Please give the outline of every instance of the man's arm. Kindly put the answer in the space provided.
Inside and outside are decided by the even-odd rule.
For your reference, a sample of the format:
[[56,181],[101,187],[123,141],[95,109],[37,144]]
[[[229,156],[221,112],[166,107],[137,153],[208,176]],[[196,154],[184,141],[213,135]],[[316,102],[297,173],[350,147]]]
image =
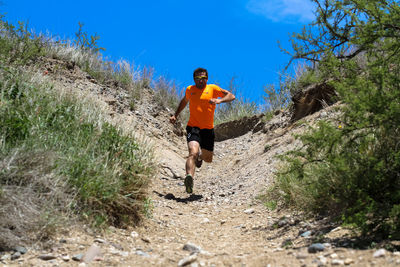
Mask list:
[[230,102],[234,100],[235,100],[235,95],[230,92],[226,90],[221,88],[221,90],[224,95],[222,98],[214,98],[210,99],[210,103],[213,104],[218,104],[226,102]]
[[170,117],[170,122],[174,124],[176,122],[177,118],[181,112],[186,106],[188,102],[188,99],[187,101],[185,95],[180,102],[178,107],[175,113],[175,114]]

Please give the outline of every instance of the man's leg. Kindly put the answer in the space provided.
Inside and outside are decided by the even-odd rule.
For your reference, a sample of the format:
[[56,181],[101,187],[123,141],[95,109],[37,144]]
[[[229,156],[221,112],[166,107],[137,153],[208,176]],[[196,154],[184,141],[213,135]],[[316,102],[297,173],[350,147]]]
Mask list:
[[196,141],[190,141],[188,144],[189,155],[186,162],[186,174],[190,174],[193,178],[195,171],[195,160],[197,159],[200,149],[200,144]]
[[202,151],[201,155],[201,159],[208,163],[211,163],[213,158],[213,152],[206,149],[202,149],[201,151]]
[[193,178],[195,171],[195,162],[197,159],[200,147],[199,143],[196,141],[190,141],[188,144],[189,155],[186,161],[186,175],[184,183],[186,188],[186,192],[189,193],[193,193]]

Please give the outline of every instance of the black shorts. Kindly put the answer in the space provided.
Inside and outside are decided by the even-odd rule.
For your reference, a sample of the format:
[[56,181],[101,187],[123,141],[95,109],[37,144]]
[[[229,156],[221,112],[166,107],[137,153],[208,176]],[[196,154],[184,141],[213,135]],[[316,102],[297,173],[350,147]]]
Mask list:
[[187,138],[187,142],[193,141],[197,141],[202,149],[207,149],[205,150],[213,151],[214,149],[214,142],[215,136],[214,129],[200,129],[197,127],[186,126]]

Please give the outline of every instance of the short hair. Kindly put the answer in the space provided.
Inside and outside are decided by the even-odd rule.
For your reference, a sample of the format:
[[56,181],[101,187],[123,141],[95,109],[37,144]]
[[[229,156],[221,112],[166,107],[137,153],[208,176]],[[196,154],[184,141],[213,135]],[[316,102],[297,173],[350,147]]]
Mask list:
[[206,74],[208,78],[208,71],[204,68],[198,68],[194,70],[193,75],[193,79],[195,77],[197,73],[203,72],[207,73]]

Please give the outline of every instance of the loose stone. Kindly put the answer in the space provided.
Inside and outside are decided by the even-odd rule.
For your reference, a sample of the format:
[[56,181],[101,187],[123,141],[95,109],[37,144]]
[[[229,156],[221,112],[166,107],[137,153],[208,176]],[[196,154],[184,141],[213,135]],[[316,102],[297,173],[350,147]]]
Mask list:
[[344,265],[344,261],[342,260],[337,259],[333,259],[331,263],[331,264],[335,266]]
[[252,214],[256,211],[252,208],[248,209],[247,209],[243,212],[246,214]]
[[195,253],[199,253],[202,249],[198,246],[194,244],[190,243],[188,243],[184,245],[183,250],[190,251],[188,252]]
[[26,254],[28,250],[24,247],[20,246],[16,246],[14,249],[15,251],[21,253],[22,255]]
[[19,252],[17,252],[11,255],[11,260],[15,260],[20,258],[21,257],[21,253]]
[[324,251],[325,247],[320,243],[315,243],[308,247],[308,252],[311,253],[316,253],[322,251]]
[[385,249],[380,249],[376,251],[373,255],[374,258],[385,257],[386,251]]
[[82,254],[76,254],[78,255],[75,255],[71,258],[75,261],[81,261],[84,255]]
[[188,265],[196,261],[197,259],[197,255],[195,254],[193,255],[192,255],[183,259],[178,262],[178,267],[180,267]]
[[70,257],[67,255],[63,256],[62,255],[61,259],[66,262],[70,261]]
[[311,235],[311,231],[307,231],[303,233],[299,236],[304,237],[309,237]]
[[49,254],[43,254],[45,255],[40,255],[38,258],[45,261],[53,260],[57,258],[56,256]]
[[139,235],[137,232],[133,231],[131,233],[131,237],[135,239],[140,236]]

